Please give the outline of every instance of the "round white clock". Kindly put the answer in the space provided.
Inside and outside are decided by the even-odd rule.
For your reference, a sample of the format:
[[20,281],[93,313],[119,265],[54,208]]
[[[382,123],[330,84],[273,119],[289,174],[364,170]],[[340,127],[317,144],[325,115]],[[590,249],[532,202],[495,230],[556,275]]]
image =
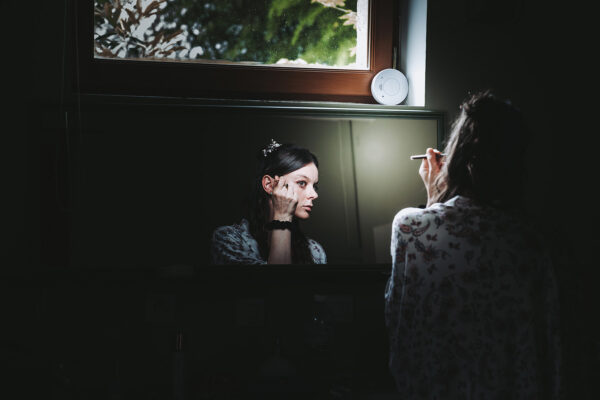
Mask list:
[[371,91],[374,98],[378,103],[386,105],[396,105],[402,102],[406,97],[408,93],[408,81],[404,74],[395,69],[384,69],[375,75],[371,83]]

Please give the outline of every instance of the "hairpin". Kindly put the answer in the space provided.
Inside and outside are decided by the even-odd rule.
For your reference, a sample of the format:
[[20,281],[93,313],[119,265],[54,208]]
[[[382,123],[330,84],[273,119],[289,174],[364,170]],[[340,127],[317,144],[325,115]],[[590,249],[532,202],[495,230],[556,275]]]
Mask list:
[[270,143],[262,150],[264,158],[265,157],[266,157],[274,151],[279,147],[282,145],[278,143],[273,139],[271,139],[271,143]]

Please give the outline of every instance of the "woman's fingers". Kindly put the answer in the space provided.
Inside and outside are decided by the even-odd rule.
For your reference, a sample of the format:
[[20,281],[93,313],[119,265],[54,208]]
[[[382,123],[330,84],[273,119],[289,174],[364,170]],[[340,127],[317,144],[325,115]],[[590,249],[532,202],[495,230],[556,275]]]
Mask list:
[[289,182],[287,178],[280,178],[278,182],[274,187],[272,199],[272,204],[275,218],[278,219],[287,220],[292,218],[298,201],[296,191],[295,193],[294,185]]
[[430,157],[426,151],[427,158],[422,159],[421,165],[420,169],[426,172],[428,172],[430,168],[430,161],[429,163]]
[[431,165],[434,161],[436,157],[434,149],[430,148],[427,148],[426,150],[427,160]]
[[427,155],[427,159],[429,167],[429,173],[435,175],[439,172],[441,165],[442,161],[441,152],[438,150],[430,148],[428,148],[426,153]]
[[295,207],[298,201],[298,196],[295,187],[296,186],[292,184],[294,183],[286,183],[287,196],[290,201],[290,207],[291,205],[293,210]]
[[419,174],[422,179],[426,182],[427,177],[429,173],[429,163],[427,159],[425,157],[423,160],[422,158],[421,164],[419,170]]
[[441,168],[442,163],[441,159],[442,159],[440,151],[432,148],[426,148],[426,158],[422,160],[419,170],[419,174],[429,192],[430,187],[439,173]]
[[281,190],[282,194],[286,194],[288,190],[288,186],[287,179],[285,178],[281,178],[280,182],[281,186]]
[[283,200],[288,200],[288,201],[292,198],[291,193],[293,193],[293,188],[291,188],[286,178],[280,178],[277,185],[274,187],[273,194],[282,199]]
[[292,201],[294,205],[295,206],[298,201],[298,195],[294,184],[290,184],[289,189],[289,193],[291,197]]

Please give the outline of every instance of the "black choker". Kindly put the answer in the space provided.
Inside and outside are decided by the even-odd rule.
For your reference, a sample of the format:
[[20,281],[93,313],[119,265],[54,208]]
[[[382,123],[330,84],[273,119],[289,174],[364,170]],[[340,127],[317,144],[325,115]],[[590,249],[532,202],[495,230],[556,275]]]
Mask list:
[[287,221],[274,220],[266,224],[266,228],[269,230],[279,229],[283,230],[287,229],[293,232],[294,230],[294,226],[291,221]]

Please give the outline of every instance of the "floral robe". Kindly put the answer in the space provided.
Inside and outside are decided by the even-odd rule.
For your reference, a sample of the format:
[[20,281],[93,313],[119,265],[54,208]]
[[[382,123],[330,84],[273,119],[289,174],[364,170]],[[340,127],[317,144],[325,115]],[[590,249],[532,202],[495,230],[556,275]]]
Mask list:
[[481,206],[466,197],[457,196],[443,204],[437,203],[426,209],[412,208],[403,209],[395,216],[392,227],[391,251],[393,264],[385,295],[385,313],[390,339],[390,369],[403,399],[553,399],[559,397],[559,378],[560,354],[559,347],[557,289],[550,259],[541,241],[530,227],[515,217],[494,208]]

